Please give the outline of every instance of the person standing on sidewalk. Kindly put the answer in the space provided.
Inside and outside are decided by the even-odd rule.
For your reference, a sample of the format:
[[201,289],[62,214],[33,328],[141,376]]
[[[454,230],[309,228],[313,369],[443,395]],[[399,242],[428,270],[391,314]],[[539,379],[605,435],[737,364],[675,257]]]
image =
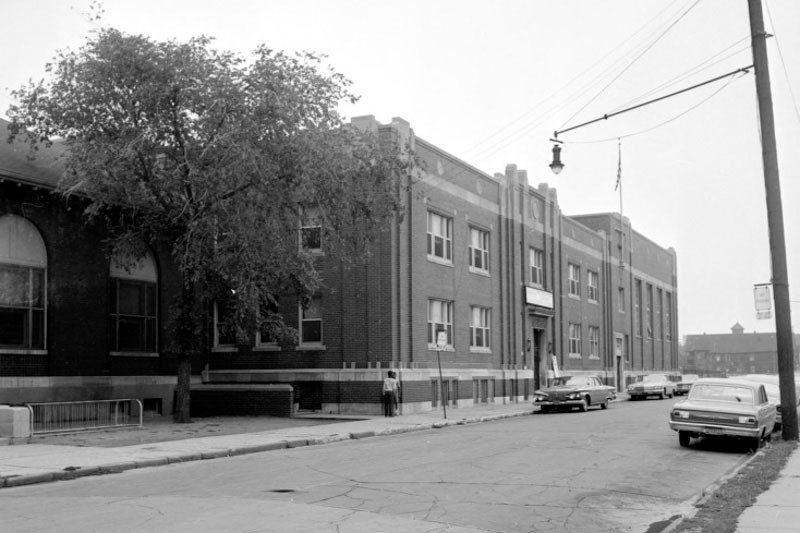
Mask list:
[[399,384],[395,372],[390,370],[383,382],[383,394],[384,416],[388,417],[397,415],[398,395]]

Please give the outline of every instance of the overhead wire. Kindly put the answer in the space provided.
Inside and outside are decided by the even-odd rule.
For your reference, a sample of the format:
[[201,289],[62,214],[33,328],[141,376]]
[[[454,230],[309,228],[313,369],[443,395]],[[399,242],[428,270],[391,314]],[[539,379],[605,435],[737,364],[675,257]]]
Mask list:
[[574,113],[557,129],[561,129],[575,117],[593,102],[626,72],[646,53],[682,20],[686,17],[691,10],[698,5],[701,0],[695,0],[693,4],[674,21],[633,59],[633,60],[606,84],[600,91],[585,104]]
[[[587,92],[601,80],[608,73],[604,72],[594,76],[587,84],[573,91],[560,103],[556,102],[538,115],[532,118],[532,121],[516,129],[499,141],[495,141],[487,147],[479,148],[531,114],[571,86],[579,79],[585,76],[604,62],[611,55],[634,39],[637,35],[641,33],[666,11],[680,0],[673,0],[670,4],[650,19],[633,33],[599,59],[593,62],[592,66],[577,74],[569,81],[532,108],[496,131],[483,140],[465,150],[467,154],[488,152],[493,153],[495,146],[504,145],[506,141],[516,137],[542,122],[567,105]],[[613,69],[616,65],[625,61],[626,57],[634,52],[629,52],[614,61],[606,70]],[[644,41],[649,43],[649,35]],[[656,34],[654,30],[650,35]]]
[[792,101],[796,117],[800,123],[800,112],[798,109],[797,100],[795,96],[781,48],[776,29],[772,19],[769,7],[769,2],[765,2],[769,21],[775,35],[774,35],[780,61],[784,75]]

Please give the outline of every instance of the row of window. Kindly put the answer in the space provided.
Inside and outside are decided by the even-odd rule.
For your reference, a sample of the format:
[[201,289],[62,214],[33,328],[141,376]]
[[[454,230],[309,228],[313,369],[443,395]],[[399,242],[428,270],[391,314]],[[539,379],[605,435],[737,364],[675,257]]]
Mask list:
[[[453,302],[429,298],[427,316],[427,341],[430,349],[437,347],[439,332],[444,333],[446,338],[444,344],[444,349],[453,349],[454,342],[453,331]],[[469,341],[470,349],[488,351],[491,347],[491,309],[479,306],[470,306]]]
[[[582,325],[578,323],[569,323],[568,334],[568,352],[570,357],[575,358],[582,357],[583,349]],[[588,355],[589,359],[599,359],[600,331],[599,326],[588,326],[589,344],[589,348]]]
[[[637,337],[644,337],[648,339],[665,340],[669,341],[672,337],[672,319],[671,315],[672,303],[672,294],[648,283],[644,284],[642,280],[636,279],[634,283],[634,332]],[[644,305],[644,316],[640,313]]]

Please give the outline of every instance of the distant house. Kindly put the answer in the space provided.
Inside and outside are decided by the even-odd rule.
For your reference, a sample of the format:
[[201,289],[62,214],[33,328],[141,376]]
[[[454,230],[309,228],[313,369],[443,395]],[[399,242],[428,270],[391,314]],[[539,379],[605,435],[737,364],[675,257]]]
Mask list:
[[[778,374],[776,333],[744,333],[744,328],[737,322],[731,329],[730,334],[703,334],[686,336],[682,352],[682,365],[684,373],[692,373],[704,376],[725,375],[735,375],[753,373]],[[800,354],[800,336],[795,335],[795,368]]]

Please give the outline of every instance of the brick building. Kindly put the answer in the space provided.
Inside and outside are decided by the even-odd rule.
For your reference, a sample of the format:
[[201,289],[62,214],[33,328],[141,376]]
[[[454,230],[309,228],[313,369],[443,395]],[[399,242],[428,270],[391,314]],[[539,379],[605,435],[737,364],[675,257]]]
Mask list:
[[[402,382],[402,412],[486,402],[524,401],[558,369],[595,374],[621,388],[632,374],[677,370],[677,292],[675,251],[662,248],[631,228],[629,220],[614,213],[564,216],[553,187],[529,185],[526,172],[510,164],[502,174],[488,175],[416,136],[402,118],[383,126],[369,116],[353,119],[354,126],[389,135],[412,148],[420,163],[409,180],[403,216],[386,229],[363,264],[347,267],[325,256],[325,242],[312,242],[326,284],[305,309],[289,296],[281,301],[281,312],[299,332],[299,345],[286,349],[257,331],[251,344],[237,345],[210,325],[213,343],[195,366],[195,388],[200,391],[258,390],[266,384],[291,384],[296,407],[338,413],[380,413],[380,384],[388,368],[396,369]],[[52,193],[60,171],[46,149],[35,161],[25,160],[26,148],[2,143],[0,158],[0,329],[0,403],[127,397],[143,399],[150,409],[170,412],[175,381],[175,356],[164,352],[164,314],[180,282],[167,252],[154,250],[128,273],[102,253],[103,228],[84,226],[79,200],[66,201]],[[314,233],[314,222],[306,222],[298,231]]]
[[[747,374],[778,374],[778,364],[777,341],[775,333],[745,333],[743,328],[738,322],[731,327],[731,333],[721,334],[700,334],[686,335],[682,351],[682,368],[685,373],[691,373],[703,376],[727,376]],[[798,360],[800,360],[800,335],[795,335],[795,368],[798,368]]]

